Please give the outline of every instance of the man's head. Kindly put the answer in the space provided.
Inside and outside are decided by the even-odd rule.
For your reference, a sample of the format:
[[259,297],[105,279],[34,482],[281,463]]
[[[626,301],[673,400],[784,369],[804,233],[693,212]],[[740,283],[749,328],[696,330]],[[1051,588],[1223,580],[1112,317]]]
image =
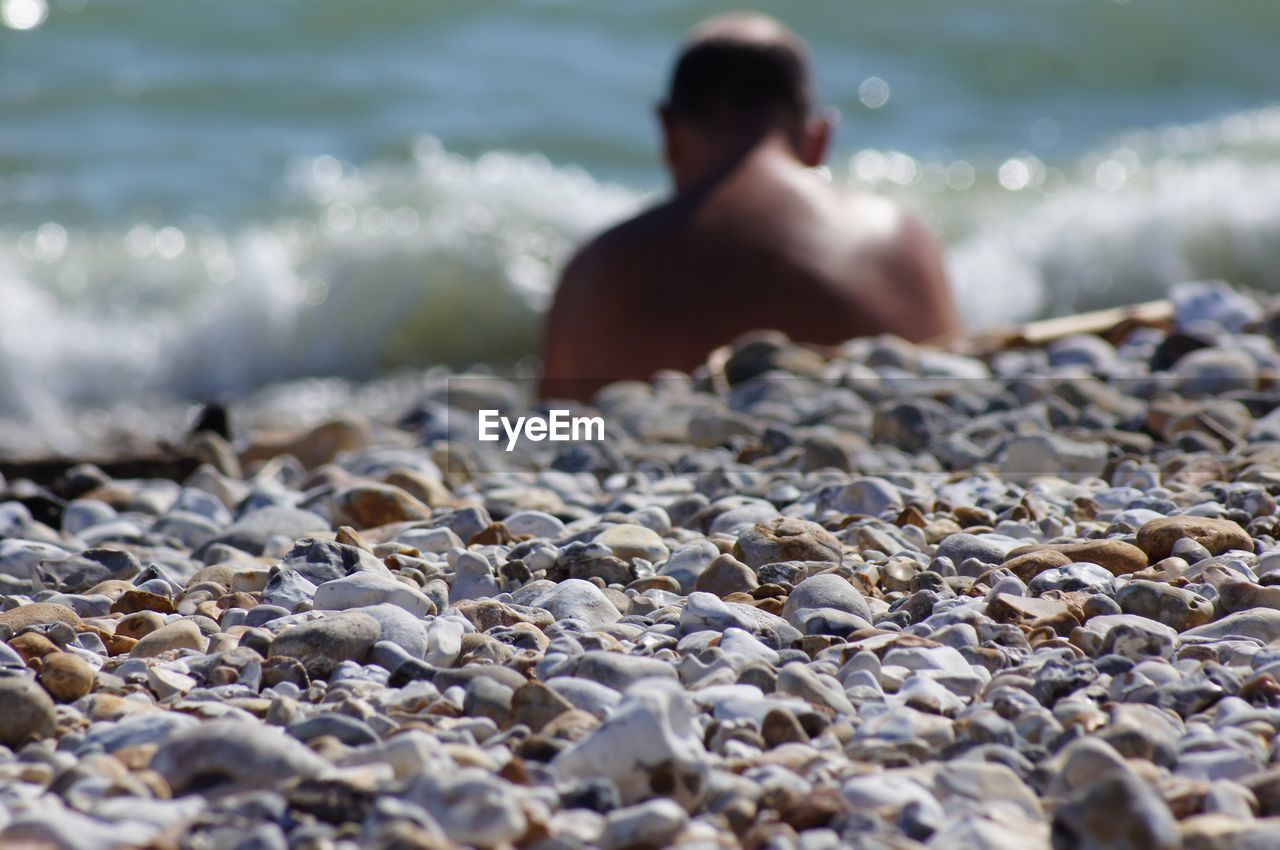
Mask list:
[[706,161],[778,132],[786,138],[798,159],[810,166],[821,164],[831,129],[828,122],[813,115],[814,92],[806,45],[800,37],[774,19],[755,13],[734,13],[710,19],[691,30],[677,60],[666,102],[660,107],[666,160],[677,176],[705,167]]

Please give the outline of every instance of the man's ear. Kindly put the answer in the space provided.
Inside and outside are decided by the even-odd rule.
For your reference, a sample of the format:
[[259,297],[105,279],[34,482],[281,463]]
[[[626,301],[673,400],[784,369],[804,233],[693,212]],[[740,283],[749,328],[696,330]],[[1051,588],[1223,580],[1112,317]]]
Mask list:
[[825,113],[817,116],[813,116],[806,120],[802,141],[799,152],[802,163],[807,167],[813,168],[821,165],[825,162],[834,130],[836,119],[832,114]]
[[661,145],[663,160],[669,169],[674,169],[681,155],[679,134],[669,107],[664,103],[657,106],[656,111],[662,138]]

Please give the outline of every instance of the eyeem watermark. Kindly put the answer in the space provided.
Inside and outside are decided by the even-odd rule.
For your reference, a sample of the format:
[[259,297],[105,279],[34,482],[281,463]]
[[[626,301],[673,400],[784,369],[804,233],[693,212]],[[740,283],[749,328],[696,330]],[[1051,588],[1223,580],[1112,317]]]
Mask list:
[[520,416],[513,421],[492,409],[480,409],[478,413],[478,440],[488,442],[499,442],[502,438],[501,432],[505,432],[507,442],[505,451],[512,452],[521,438],[536,442],[544,441],[563,442],[583,440],[603,440],[605,434],[603,417],[571,416],[568,409],[551,409],[546,416]]

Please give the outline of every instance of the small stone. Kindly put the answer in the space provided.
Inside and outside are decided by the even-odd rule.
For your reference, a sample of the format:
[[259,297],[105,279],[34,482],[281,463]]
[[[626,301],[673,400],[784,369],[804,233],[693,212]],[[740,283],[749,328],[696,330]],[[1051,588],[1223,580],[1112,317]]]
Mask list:
[[514,690],[490,678],[481,676],[475,678],[467,685],[463,708],[464,714],[469,717],[486,717],[494,721],[499,728],[506,727],[512,708]]
[[555,620],[552,616],[542,609],[499,602],[492,599],[462,600],[450,606],[473,624],[482,633],[494,628],[515,626],[519,624],[527,624],[543,630],[550,627]]
[[1024,547],[1015,551],[1001,564],[1001,568],[1010,570],[1023,582],[1029,582],[1038,575],[1048,570],[1071,564],[1073,559],[1052,548]]
[[351,612],[306,622],[284,631],[272,641],[268,658],[281,656],[294,658],[302,662],[309,675],[315,678],[327,678],[342,661],[361,661],[380,637],[381,627],[378,621],[368,614]]
[[804,520],[787,517],[780,517],[755,525],[740,536],[734,546],[734,556],[750,567],[757,570],[767,564],[790,561],[815,561],[839,564],[843,556],[843,546],[837,538],[818,524]]
[[407,799],[421,806],[437,821],[450,840],[450,846],[465,845],[480,847],[512,847],[528,828],[528,820],[523,808],[521,789],[490,775],[481,768],[464,768],[448,774],[426,773],[403,794]]
[[729,554],[722,554],[712,561],[711,565],[696,578],[693,587],[694,591],[711,593],[721,598],[737,592],[749,593],[759,586],[756,574],[746,565]]
[[315,608],[323,610],[342,610],[386,603],[395,605],[420,618],[436,613],[436,606],[426,595],[416,588],[399,580],[369,572],[358,572],[317,585],[313,602]]
[[[386,565],[375,556],[360,548],[331,541],[312,538],[298,539],[281,561],[277,576],[288,573],[294,573],[313,586],[361,572],[366,572],[390,578],[390,572]],[[273,589],[270,580],[267,586],[268,592]],[[309,592],[314,595],[314,587]]]
[[1093,588],[1105,589],[1115,580],[1113,575],[1102,566],[1090,563],[1072,563],[1062,567],[1046,570],[1035,577],[1028,585],[1028,591],[1033,595],[1041,595],[1047,591],[1056,590],[1067,592],[1085,590]]
[[574,705],[542,682],[532,681],[515,690],[512,698],[509,719],[510,724],[525,724],[535,734],[541,731],[546,724],[561,714],[574,709]]
[[1017,548],[1008,554],[1011,559],[1030,554],[1036,554],[1047,551],[1055,551],[1067,557],[1070,562],[1098,564],[1117,576],[1124,575],[1146,568],[1148,561],[1147,555],[1142,549],[1120,540],[1108,539],[1104,540],[1091,540],[1062,544],[1037,544],[1033,546]]
[[1180,632],[1209,623],[1214,617],[1214,606],[1210,601],[1190,591],[1163,583],[1144,580],[1133,580],[1121,586],[1115,596],[1115,600],[1125,613],[1139,615],[1164,624]]
[[1250,638],[1267,644],[1280,639],[1280,611],[1271,609],[1254,609],[1231,614],[1211,623],[1184,631],[1183,638],[1203,638],[1217,640],[1228,640],[1234,638]]
[[576,619],[583,621],[590,629],[612,624],[621,619],[622,614],[599,588],[589,582],[578,579],[567,579],[539,596],[533,603],[534,607],[542,608],[552,614],[557,620]]
[[137,640],[165,626],[164,619],[160,614],[150,611],[142,611],[129,615],[116,622],[115,635],[131,638]]
[[959,565],[967,559],[973,558],[987,565],[995,566],[1004,562],[1012,547],[1004,540],[993,539],[993,535],[976,535],[962,532],[950,535],[938,544],[935,554],[937,558],[949,558],[954,564]]
[[1211,321],[1232,334],[1243,332],[1249,325],[1262,321],[1264,314],[1262,306],[1244,293],[1236,290],[1222,280],[1209,280],[1177,283],[1170,288],[1169,297],[1173,304],[1175,324],[1180,330],[1199,322]]
[[328,531],[330,527],[329,521],[313,512],[278,506],[268,506],[245,514],[217,537],[205,544],[204,550],[218,544],[228,545],[251,555],[261,555],[271,539],[281,537],[296,540],[316,531]]
[[1078,794],[1059,808],[1053,818],[1054,850],[1179,850],[1182,845],[1177,823],[1162,799],[1141,780],[1127,772],[1117,771],[1096,779]]
[[161,742],[149,766],[163,777],[176,796],[191,794],[209,795],[279,788],[284,782],[317,775],[329,767],[327,762],[301,742],[271,727],[253,721],[221,720],[201,724],[193,728],[175,733]]
[[330,516],[334,525],[346,525],[361,530],[402,522],[426,521],[431,518],[431,508],[401,488],[385,484],[364,483],[346,489],[334,496],[330,504]]
[[1280,610],[1280,586],[1260,586],[1248,581],[1223,581],[1218,586],[1217,608],[1218,612],[1225,615],[1255,608],[1267,608]]
[[934,399],[909,397],[904,399],[883,403],[875,409],[872,427],[872,439],[878,443],[889,443],[908,452],[923,452],[935,441],[946,435],[954,424],[955,417],[947,407]]
[[[378,641],[388,642],[397,645],[414,658],[423,658],[428,648],[428,636],[423,624],[416,616],[400,607],[389,603],[382,603],[349,610],[347,613],[363,615],[373,618],[379,625]],[[350,660],[360,660],[356,656]]]
[[179,649],[187,649],[203,652],[208,644],[208,639],[204,636],[195,622],[189,619],[180,619],[156,630],[139,639],[130,652],[132,658],[145,658],[154,657],[169,651]]
[[617,652],[589,651],[578,658],[571,673],[575,676],[604,685],[620,692],[643,679],[677,679],[678,675],[674,667],[660,660],[637,655],[625,655]]
[[781,616],[790,621],[795,614],[801,610],[826,608],[856,615],[864,620],[871,621],[872,615],[865,599],[854,585],[841,576],[829,573],[825,573],[810,577],[796,585],[789,595]]
[[773,708],[768,711],[761,724],[761,735],[767,746],[771,748],[791,743],[806,743],[810,740],[799,721],[791,711],[785,708]]
[[565,533],[565,526],[563,522],[551,514],[535,510],[518,511],[506,517],[503,522],[510,533],[519,537],[526,536],[555,540]]
[[836,509],[846,514],[857,515],[879,516],[887,511],[900,512],[904,503],[901,494],[897,488],[882,478],[870,477],[863,477],[852,482],[841,489],[835,498]]
[[687,634],[703,630],[723,631],[729,628],[738,628],[757,636],[770,635],[766,643],[789,645],[802,637],[801,633],[784,619],[757,607],[732,601],[723,601],[708,593],[694,592],[687,598],[679,620],[682,633]]
[[610,715],[621,699],[620,693],[609,687],[577,676],[557,676],[546,683],[549,688],[572,704],[573,708],[587,713],[601,720]]
[[599,728],[554,759],[553,768],[562,780],[601,777],[613,780],[624,803],[629,805],[659,796],[669,798],[688,810],[694,808],[706,793],[708,769],[700,733],[690,699],[678,682],[665,680],[644,680],[628,690],[619,706]]
[[1131,614],[1093,616],[1079,629],[1072,634],[1071,641],[1092,657],[1107,654],[1117,654],[1131,659],[1149,655],[1165,657],[1171,654],[1177,635],[1173,629],[1156,621]]
[[166,596],[141,590],[130,590],[118,597],[111,607],[111,612],[128,615],[141,611],[152,611],[162,614],[171,614],[176,612],[172,601]]
[[130,552],[105,548],[87,549],[87,550],[64,560],[45,562],[37,571],[42,584],[47,587],[55,587],[71,592],[84,592],[96,585],[109,580],[130,580],[142,570],[137,558]]
[[1212,556],[1236,549],[1253,552],[1252,538],[1245,530],[1231,520],[1194,516],[1178,515],[1151,521],[1143,525],[1137,532],[1137,544],[1153,563],[1170,556],[1177,541],[1187,537],[1204,547]]
[[1253,357],[1243,350],[1215,348],[1205,348],[1190,353],[1180,359],[1171,371],[1177,391],[1188,396],[1212,395],[1219,396],[1235,391],[1256,389],[1258,384],[1258,366]]
[[56,725],[56,709],[53,701],[45,691],[24,675],[7,675],[0,678],[0,744],[15,751],[31,740],[53,736]]
[[309,742],[322,736],[330,736],[350,746],[376,745],[380,739],[369,725],[353,717],[333,712],[327,712],[290,723],[287,728],[288,734],[304,742]]
[[802,663],[791,663],[784,666],[778,676],[777,689],[779,693],[792,694],[814,705],[822,707],[838,715],[847,717],[854,716],[856,712],[839,682],[832,677],[818,674]]
[[685,826],[688,821],[688,813],[674,802],[666,799],[656,799],[633,806],[612,811],[606,817],[605,830],[600,842],[603,850],[658,850],[669,845],[671,841]]
[[642,558],[652,563],[659,563],[667,559],[669,552],[660,535],[647,527],[636,525],[616,525],[605,529],[594,538],[594,542],[608,547],[614,556],[623,560],[630,560],[634,558]]
[[1044,598],[1015,596],[1007,593],[998,593],[987,604],[987,615],[997,622],[1021,624],[1039,620],[1057,620],[1069,614],[1068,606],[1060,601]]
[[55,623],[66,623],[73,626],[79,626],[82,620],[73,610],[61,604],[45,602],[38,602],[23,605],[0,613],[0,626],[7,626],[17,631],[33,626]]
[[148,683],[158,700],[162,702],[175,696],[187,694],[199,684],[195,678],[175,670],[171,670],[158,666],[153,666],[147,669]]
[[1100,476],[1106,468],[1109,450],[1105,442],[1094,440],[1075,440],[1048,433],[1019,435],[1006,444],[1000,463],[1001,472],[1007,476],[1051,475],[1056,476]]
[[93,688],[95,673],[88,663],[73,653],[59,652],[44,657],[39,676],[42,685],[57,701],[66,703],[73,702],[89,693]]
[[9,646],[22,658],[23,662],[28,664],[34,660],[41,659],[61,651],[59,647],[42,634],[36,631],[30,631],[16,636],[9,641]]

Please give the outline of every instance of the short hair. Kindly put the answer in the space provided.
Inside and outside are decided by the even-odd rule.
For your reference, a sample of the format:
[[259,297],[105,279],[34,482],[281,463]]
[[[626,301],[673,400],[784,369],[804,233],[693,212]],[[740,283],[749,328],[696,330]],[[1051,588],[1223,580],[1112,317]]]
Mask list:
[[795,120],[807,118],[812,109],[814,94],[807,53],[803,41],[779,24],[765,19],[776,26],[776,36],[768,38],[754,37],[750,34],[735,32],[732,27],[714,28],[704,36],[695,35],[682,50],[672,73],[666,107],[673,116],[706,126],[715,126],[730,122],[763,116]]

